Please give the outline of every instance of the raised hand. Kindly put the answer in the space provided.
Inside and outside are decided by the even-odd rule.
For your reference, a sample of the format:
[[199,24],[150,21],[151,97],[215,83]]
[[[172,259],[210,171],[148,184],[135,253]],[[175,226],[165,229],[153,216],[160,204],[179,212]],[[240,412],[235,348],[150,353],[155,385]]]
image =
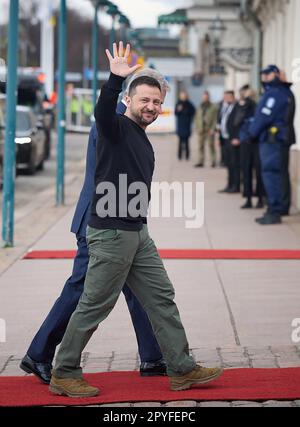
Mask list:
[[125,78],[132,74],[141,67],[141,65],[137,65],[130,67],[128,63],[128,59],[130,54],[130,46],[131,45],[127,44],[125,54],[123,54],[124,46],[122,40],[119,44],[119,51],[115,42],[113,45],[113,52],[114,56],[111,55],[110,51],[106,48],[106,54],[109,60],[110,66],[110,71],[114,74]]

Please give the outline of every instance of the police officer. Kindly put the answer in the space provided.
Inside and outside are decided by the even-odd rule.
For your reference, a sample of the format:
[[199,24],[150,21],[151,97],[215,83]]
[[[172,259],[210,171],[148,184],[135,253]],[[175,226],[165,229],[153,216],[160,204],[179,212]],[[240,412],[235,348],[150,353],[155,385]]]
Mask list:
[[250,134],[253,139],[259,138],[259,147],[262,170],[262,176],[268,200],[268,209],[264,216],[256,220],[259,224],[264,225],[280,224],[283,210],[282,175],[282,159],[283,147],[288,136],[288,114],[291,95],[290,88],[280,80],[280,69],[275,65],[270,65],[261,71],[262,79],[265,91],[257,108],[254,120],[249,130]]

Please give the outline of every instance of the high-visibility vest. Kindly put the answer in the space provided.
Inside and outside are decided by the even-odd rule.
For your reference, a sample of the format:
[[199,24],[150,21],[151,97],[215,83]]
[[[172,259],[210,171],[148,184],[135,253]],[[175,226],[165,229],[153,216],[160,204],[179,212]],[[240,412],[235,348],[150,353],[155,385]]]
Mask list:
[[89,116],[93,114],[93,105],[91,101],[87,99],[83,99],[82,102],[82,108],[84,115]]
[[80,109],[80,104],[78,99],[76,98],[72,98],[70,105],[70,109],[71,113],[75,113],[73,114],[79,113]]

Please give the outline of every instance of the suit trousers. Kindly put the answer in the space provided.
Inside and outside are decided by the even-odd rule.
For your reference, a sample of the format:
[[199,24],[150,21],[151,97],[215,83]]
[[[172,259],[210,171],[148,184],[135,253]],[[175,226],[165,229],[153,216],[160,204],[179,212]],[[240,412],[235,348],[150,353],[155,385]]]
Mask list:
[[[89,256],[86,238],[82,236],[77,235],[77,244],[78,248],[76,256],[74,260],[72,275],[67,281],[60,296],[55,303],[33,340],[27,352],[30,357],[37,362],[52,363],[57,345],[61,342],[71,316],[75,310],[83,291],[89,260]],[[152,362],[157,361],[163,357],[153,332],[151,324],[146,313],[137,299],[125,282],[122,290],[125,296],[133,323],[137,339],[140,358],[142,362]]]
[[[248,198],[257,197],[261,200],[265,195],[264,190],[262,179],[261,167],[259,153],[259,143],[250,143],[246,142],[241,144],[241,166],[243,177],[244,190],[243,191],[243,197]],[[256,188],[254,191],[254,180],[256,184]]]
[[81,354],[98,325],[107,317],[115,305],[117,301],[125,281],[137,297],[148,315],[157,339],[167,364],[168,375],[179,375],[189,372],[195,368],[196,364],[193,358],[190,354],[187,340],[174,299],[174,289],[168,277],[154,243],[148,233],[147,225],[140,231],[104,230],[98,230],[89,227],[87,235],[90,254],[90,260],[83,293],[76,309],[71,318],[56,358],[56,363],[53,373],[57,378],[81,378],[82,370],[80,366]]
[[227,188],[232,190],[239,191],[240,189],[240,177],[241,173],[240,158],[240,146],[234,146],[231,144],[231,140],[226,140],[225,145],[225,161],[228,172],[228,181]]

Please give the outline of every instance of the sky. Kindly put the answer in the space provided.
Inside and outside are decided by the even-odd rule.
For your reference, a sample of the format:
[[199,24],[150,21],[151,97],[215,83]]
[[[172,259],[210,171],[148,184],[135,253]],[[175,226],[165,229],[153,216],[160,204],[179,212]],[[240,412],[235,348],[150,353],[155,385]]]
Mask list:
[[[157,26],[157,19],[159,15],[172,12],[177,8],[186,7],[193,3],[193,0],[112,0],[119,8],[130,20],[133,27],[141,27],[148,26],[153,27]],[[67,0],[67,5],[79,11],[84,15],[92,16],[93,12],[93,9],[89,0]],[[0,0],[0,21],[6,20],[8,0]],[[110,26],[110,20],[108,16],[104,18],[103,14],[104,23]],[[59,4],[59,0],[50,0],[51,4],[55,5]],[[49,0],[41,0],[41,4],[43,2]],[[20,0],[25,1],[27,0]]]
[[[191,0],[113,0],[113,3],[117,5],[120,10],[130,19],[133,27],[142,27],[147,26],[153,27],[157,26],[157,19],[159,15],[173,12],[176,8],[187,7],[194,2]],[[81,10],[85,4],[88,8],[90,4],[89,0],[72,0],[68,2],[73,7]]]

